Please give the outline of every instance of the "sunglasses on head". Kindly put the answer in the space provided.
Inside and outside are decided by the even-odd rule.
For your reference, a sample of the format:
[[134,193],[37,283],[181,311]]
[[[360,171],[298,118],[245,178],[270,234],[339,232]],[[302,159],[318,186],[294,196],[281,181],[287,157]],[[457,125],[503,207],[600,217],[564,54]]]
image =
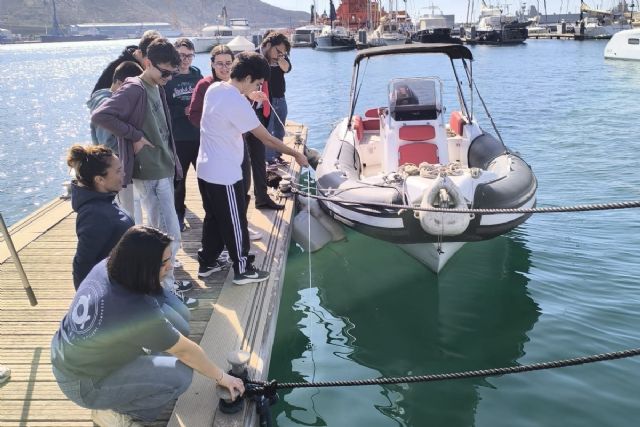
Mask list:
[[160,71],[162,79],[163,78],[168,78],[169,76],[173,76],[172,77],[178,74],[179,73],[173,70],[168,70],[161,68],[156,64],[153,62],[151,62],[152,65],[159,71]]

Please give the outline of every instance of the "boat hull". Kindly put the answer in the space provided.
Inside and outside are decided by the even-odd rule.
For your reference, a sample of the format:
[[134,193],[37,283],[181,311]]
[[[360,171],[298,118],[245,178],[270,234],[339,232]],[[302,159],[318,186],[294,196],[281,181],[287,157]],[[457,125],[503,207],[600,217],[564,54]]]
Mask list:
[[411,40],[414,42],[423,43],[446,43],[461,44],[462,42],[459,38],[455,38],[451,36],[451,29],[447,28],[433,28],[435,29],[423,30],[418,31],[411,36]]
[[[398,208],[377,206],[368,203],[396,205],[405,205],[402,184],[395,187],[364,186],[360,180],[359,157],[353,145],[346,141],[330,137],[316,172],[318,194],[329,197],[336,191],[343,195],[335,200],[350,200],[355,204],[341,204],[325,200],[320,202],[320,207],[336,220],[357,231],[378,239],[398,244],[411,244],[449,242],[469,242],[485,240],[504,234],[526,221],[532,214],[523,213],[489,214],[470,214],[469,226],[462,233],[455,235],[439,235],[427,233],[412,211],[398,211]],[[476,185],[473,203],[473,208],[502,209],[530,208],[535,206],[536,200],[537,181],[531,169],[521,158],[510,152],[498,141],[490,135],[484,133],[472,143],[469,149],[469,166],[484,169],[494,161],[509,160],[511,173],[494,182]]]
[[604,53],[604,57],[608,59],[633,60],[640,60],[640,43],[637,41],[640,40],[640,29],[630,29],[632,30],[627,30],[616,33],[606,45]]
[[444,243],[404,244],[397,245],[403,250],[415,258],[436,273],[440,273],[450,259],[461,249],[465,242],[448,242]]
[[321,51],[343,51],[352,50],[356,48],[356,43],[354,39],[350,37],[341,36],[333,35],[323,35],[315,37],[315,44],[314,49]]

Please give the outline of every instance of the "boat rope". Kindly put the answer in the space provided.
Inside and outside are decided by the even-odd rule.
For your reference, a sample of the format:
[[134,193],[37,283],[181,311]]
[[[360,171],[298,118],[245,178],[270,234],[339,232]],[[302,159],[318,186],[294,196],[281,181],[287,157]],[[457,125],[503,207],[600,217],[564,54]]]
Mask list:
[[640,347],[621,351],[605,353],[567,359],[516,366],[467,371],[426,375],[364,379],[358,380],[344,380],[313,382],[287,382],[279,383],[275,380],[270,382],[260,381],[250,379],[246,381],[248,394],[274,393],[278,390],[300,388],[338,387],[392,384],[400,384],[443,381],[452,380],[485,377],[492,377],[511,374],[559,368],[627,358],[640,355]]
[[595,204],[590,204],[567,206],[534,207],[528,208],[470,208],[466,209],[456,208],[441,208],[416,206],[374,202],[360,202],[347,200],[330,196],[324,196],[311,194],[310,192],[301,191],[292,184],[292,193],[343,206],[353,206],[372,207],[396,210],[400,213],[406,210],[415,211],[476,214],[499,214],[520,213],[524,214],[577,212],[611,210],[635,208],[640,207],[640,200],[615,202]]
[[475,90],[487,116],[488,117],[497,136],[501,143],[504,145],[504,142],[491,114],[489,112],[485,102],[476,85],[475,81],[473,81],[471,72],[466,64],[463,60],[463,65],[466,73],[471,85],[473,86],[472,91],[473,94],[473,87]]

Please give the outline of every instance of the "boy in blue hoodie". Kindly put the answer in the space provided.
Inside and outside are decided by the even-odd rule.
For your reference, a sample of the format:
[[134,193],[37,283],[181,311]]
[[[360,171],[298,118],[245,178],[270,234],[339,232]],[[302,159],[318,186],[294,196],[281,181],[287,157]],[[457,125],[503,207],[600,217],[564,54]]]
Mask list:
[[[86,104],[89,109],[91,114],[107,99],[122,86],[126,78],[139,76],[143,71],[141,67],[136,62],[130,61],[125,61],[116,67],[112,80],[111,88],[105,89],[99,89],[93,92]],[[142,216],[140,204],[136,202],[133,190],[133,185],[127,185],[121,189],[116,198],[118,205],[128,213],[135,221],[139,225],[142,221]],[[111,149],[116,156],[119,155],[118,148],[118,142],[116,136],[108,130],[103,127],[90,123],[92,141],[96,145],[103,145]]]

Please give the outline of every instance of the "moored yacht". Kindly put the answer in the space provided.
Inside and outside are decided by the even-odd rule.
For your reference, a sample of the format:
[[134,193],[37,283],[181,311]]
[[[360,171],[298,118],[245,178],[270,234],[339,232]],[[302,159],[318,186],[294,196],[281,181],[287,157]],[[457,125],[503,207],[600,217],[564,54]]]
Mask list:
[[308,25],[296,28],[290,37],[291,47],[313,47],[315,44],[315,40],[322,30],[322,26],[313,24]]
[[352,50],[356,48],[356,44],[355,40],[347,31],[344,27],[339,26],[333,27],[329,25],[324,25],[320,34],[316,38],[315,49],[321,51],[329,51]]
[[531,23],[530,21],[524,22],[519,22],[515,16],[510,16],[504,15],[502,10],[498,7],[486,4],[483,0],[478,23],[470,28],[466,28],[461,37],[464,42],[470,44],[489,44],[498,45],[523,43],[527,38],[527,28]]
[[462,43],[461,39],[452,37],[451,34],[452,29],[449,25],[444,15],[440,11],[440,14],[435,14],[435,9],[440,9],[432,5],[432,12],[428,14],[424,14],[420,15],[416,32],[412,34],[411,39],[413,42],[428,43]]
[[251,29],[248,20],[244,18],[227,18],[226,6],[224,7],[221,15],[222,23],[220,24],[205,26],[201,31],[201,35],[196,37],[191,37],[196,53],[201,53],[208,52],[215,46],[222,44],[227,44],[233,40],[236,36],[241,36],[249,40],[251,39]]
[[336,12],[334,4],[332,0],[330,0],[330,25],[324,25],[321,32],[316,39],[316,42],[314,48],[321,51],[328,51],[351,50],[356,48],[356,41],[343,26],[334,26],[334,22],[336,19]]
[[395,19],[390,19],[382,18],[378,27],[371,33],[367,37],[368,44],[373,47],[378,46],[388,46],[405,44],[407,40],[406,34],[402,32],[398,23]]
[[640,28],[633,28],[635,29],[626,30],[618,32],[610,39],[605,48],[604,57],[608,59],[635,60],[640,60]]

